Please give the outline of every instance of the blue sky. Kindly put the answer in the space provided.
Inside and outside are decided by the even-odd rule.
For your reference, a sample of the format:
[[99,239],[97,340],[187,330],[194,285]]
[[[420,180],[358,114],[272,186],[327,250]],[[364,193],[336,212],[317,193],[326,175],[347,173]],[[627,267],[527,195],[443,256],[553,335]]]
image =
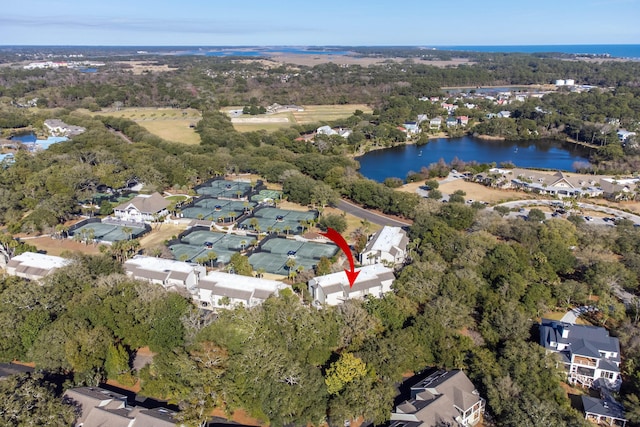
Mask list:
[[459,0],[454,2],[427,0],[384,1],[380,0],[327,0],[311,2],[307,0],[106,0],[18,0],[4,3],[0,16],[0,45],[110,45],[155,46],[168,45],[224,46],[235,45],[404,45],[427,46],[459,45],[586,44],[640,44],[640,0],[538,0],[531,2],[512,0]]

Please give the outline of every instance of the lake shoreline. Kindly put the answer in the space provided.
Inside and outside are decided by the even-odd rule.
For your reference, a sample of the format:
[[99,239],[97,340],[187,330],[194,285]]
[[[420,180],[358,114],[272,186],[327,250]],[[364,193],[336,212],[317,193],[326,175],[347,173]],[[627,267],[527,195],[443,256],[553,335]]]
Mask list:
[[477,135],[468,135],[453,138],[434,135],[427,144],[417,146],[415,140],[389,147],[373,147],[365,153],[351,156],[361,164],[358,170],[364,177],[380,182],[389,177],[397,177],[404,180],[409,173],[416,172],[442,160],[447,163],[457,160],[466,163],[493,164],[497,166],[511,164],[521,168],[574,172],[584,164],[589,164],[590,148],[567,141],[552,139],[515,140]]

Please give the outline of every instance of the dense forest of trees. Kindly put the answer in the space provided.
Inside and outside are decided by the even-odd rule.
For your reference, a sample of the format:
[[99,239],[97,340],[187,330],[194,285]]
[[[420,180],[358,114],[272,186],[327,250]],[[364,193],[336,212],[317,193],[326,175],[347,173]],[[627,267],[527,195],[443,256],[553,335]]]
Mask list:
[[[628,311],[612,296],[612,285],[634,292],[638,290],[640,231],[630,226],[600,228],[559,219],[543,222],[504,218],[496,212],[474,209],[463,203],[422,202],[411,230],[411,261],[399,274],[392,293],[383,298],[348,302],[341,306],[319,310],[303,303],[298,296],[287,291],[254,310],[239,308],[221,313],[215,322],[195,309],[187,299],[156,286],[132,281],[121,274],[120,265],[107,256],[81,257],[39,285],[8,277],[0,280],[0,360],[31,360],[46,373],[67,374],[70,384],[91,384],[110,377],[129,385],[140,377],[143,394],[179,403],[186,421],[195,423],[213,407],[243,408],[260,420],[276,425],[319,423],[327,419],[332,426],[360,416],[380,424],[388,418],[396,392],[395,387],[405,373],[433,366],[464,369],[488,400],[488,416],[499,425],[584,425],[580,414],[571,407],[560,384],[563,378],[554,361],[537,343],[536,319],[553,309],[564,310],[579,304],[595,305],[600,310],[591,314],[590,322],[607,327],[620,337],[624,356],[622,401],[628,403],[629,419],[640,421],[635,403],[640,395],[640,359],[638,311]],[[137,373],[129,368],[135,350],[143,345],[158,353],[152,364]]]
[[[571,136],[598,146],[602,170],[628,170],[634,163],[633,151],[614,142],[605,120],[614,117],[631,126],[639,120],[638,63],[621,62],[588,63],[541,56],[477,54],[470,65],[441,69],[420,58],[371,66],[264,67],[258,63],[240,63],[208,57],[153,57],[176,70],[136,75],[114,63],[94,75],[68,70],[24,70],[7,66],[0,77],[0,127],[5,135],[17,128],[41,129],[46,118],[58,118],[88,131],[35,155],[20,150],[11,166],[0,168],[0,222],[8,232],[56,232],[56,226],[81,213],[80,202],[89,200],[100,185],[120,188],[133,179],[144,182],[149,190],[186,189],[212,177],[235,172],[252,172],[280,185],[290,201],[325,206],[344,196],[366,207],[412,219],[409,263],[398,273],[393,292],[383,298],[349,302],[341,306],[317,310],[289,291],[253,310],[240,308],[222,313],[216,320],[195,309],[184,296],[128,279],[112,255],[77,256],[74,264],[53,274],[41,286],[12,277],[0,278],[0,360],[32,360],[45,376],[15,378],[0,386],[0,416],[15,416],[16,401],[28,404],[33,394],[13,392],[17,386],[36,391],[51,408],[59,408],[55,389],[43,378],[56,373],[72,384],[94,384],[109,377],[127,385],[141,379],[142,393],[180,405],[185,422],[196,426],[212,408],[245,409],[253,416],[272,425],[343,424],[344,420],[362,417],[380,424],[388,418],[402,374],[433,366],[464,369],[488,401],[488,420],[502,426],[581,426],[585,423],[566,397],[555,362],[537,343],[536,320],[549,311],[588,303],[599,308],[588,321],[607,327],[622,340],[624,383],[620,398],[627,406],[629,419],[640,424],[640,349],[639,306],[625,308],[613,295],[612,286],[637,293],[640,274],[640,231],[623,222],[611,229],[557,219],[544,222],[505,219],[500,213],[457,202],[442,204],[392,189],[398,180],[381,184],[362,178],[351,155],[365,144],[388,146],[405,141],[395,126],[420,114],[443,114],[437,105],[417,100],[422,96],[448,97],[441,86],[547,83],[569,74],[581,82],[613,88],[577,94],[559,92],[539,100],[510,104],[511,118],[485,121],[482,114],[464,108],[482,133],[524,138]],[[347,140],[328,138],[315,144],[295,140],[318,127],[317,123],[269,132],[238,133],[218,107],[226,105],[264,106],[273,103],[368,103],[375,110],[370,115],[356,110],[351,117],[331,124],[355,130]],[[128,119],[86,115],[77,108],[98,109],[117,106],[164,106],[199,108],[204,116],[195,127],[202,141],[198,146],[168,143]],[[130,368],[136,349],[146,346],[157,353],[152,364],[138,372]],[[3,234],[0,243],[16,252],[33,249]],[[39,97],[39,109],[14,108],[10,102]],[[426,172],[432,177],[448,173],[447,166],[439,163]],[[62,424],[73,416],[67,409],[55,409]],[[339,218],[327,216],[321,226],[342,226]],[[41,405],[26,415],[39,420]],[[495,112],[498,107],[486,104],[482,109]]]

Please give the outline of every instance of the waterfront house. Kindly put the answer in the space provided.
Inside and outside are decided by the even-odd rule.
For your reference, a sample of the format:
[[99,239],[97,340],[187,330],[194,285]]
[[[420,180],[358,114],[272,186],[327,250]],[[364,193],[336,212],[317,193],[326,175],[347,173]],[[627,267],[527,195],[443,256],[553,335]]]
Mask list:
[[369,240],[365,248],[359,256],[361,265],[367,265],[379,263],[400,264],[404,262],[406,257],[406,248],[409,240],[405,231],[399,227],[385,226],[373,235]]
[[69,125],[62,121],[58,119],[49,119],[44,121],[44,125],[47,129],[49,133],[55,136],[72,136],[77,135],[83,133],[86,129],[80,126]]
[[407,134],[412,135],[414,135],[420,132],[420,128],[418,123],[414,121],[410,121],[412,122],[405,122],[403,125],[406,130]]
[[70,265],[73,261],[65,258],[32,252],[25,252],[15,256],[7,263],[6,270],[7,274],[16,276],[30,280],[38,281],[60,268]]
[[416,427],[453,426],[470,427],[476,425],[481,421],[485,406],[485,401],[479,394],[475,386],[461,370],[446,371],[442,370],[436,370],[410,388],[411,392],[410,398],[397,406],[391,415],[389,427]]
[[338,305],[349,299],[361,299],[367,296],[378,298],[391,291],[391,286],[395,278],[392,269],[380,264],[373,264],[364,266],[358,269],[359,273],[357,278],[352,287],[350,286],[346,275],[344,271],[321,276],[317,276],[309,280],[308,284],[308,288],[313,300],[316,305]]
[[458,122],[456,118],[454,117],[448,117],[446,120],[446,126],[449,127],[454,127],[458,125]]
[[467,126],[469,121],[469,117],[467,116],[459,116],[455,119],[457,119],[457,124],[463,126]]
[[440,117],[435,117],[430,120],[430,128],[433,129],[439,129],[441,126],[442,122],[442,118]]
[[150,195],[138,195],[131,200],[121,204],[114,208],[114,216],[119,219],[126,222],[149,223],[155,221],[169,214],[167,208],[171,203],[157,192]]
[[577,325],[543,318],[540,327],[540,343],[548,353],[556,353],[566,373],[568,382],[590,388],[596,380],[600,379],[605,387],[614,390],[619,390],[621,384],[620,371],[620,347],[618,338],[611,337],[605,328],[585,325]]

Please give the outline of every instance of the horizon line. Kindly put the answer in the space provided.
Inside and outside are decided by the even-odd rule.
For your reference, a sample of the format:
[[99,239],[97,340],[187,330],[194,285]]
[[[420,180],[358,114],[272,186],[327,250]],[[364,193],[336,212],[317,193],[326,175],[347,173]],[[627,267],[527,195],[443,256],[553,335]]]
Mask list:
[[552,44],[446,44],[435,44],[431,45],[421,44],[372,44],[368,45],[354,44],[328,44],[324,45],[318,44],[270,44],[266,45],[254,44],[203,45],[196,44],[164,45],[160,44],[156,45],[142,44],[0,44],[0,47],[107,47],[158,47],[173,48],[188,47],[211,48],[263,48],[286,47],[307,47],[342,48],[351,47],[355,48],[368,47],[407,48],[422,48],[451,47],[524,47],[547,46],[640,46],[640,43],[554,43]]

